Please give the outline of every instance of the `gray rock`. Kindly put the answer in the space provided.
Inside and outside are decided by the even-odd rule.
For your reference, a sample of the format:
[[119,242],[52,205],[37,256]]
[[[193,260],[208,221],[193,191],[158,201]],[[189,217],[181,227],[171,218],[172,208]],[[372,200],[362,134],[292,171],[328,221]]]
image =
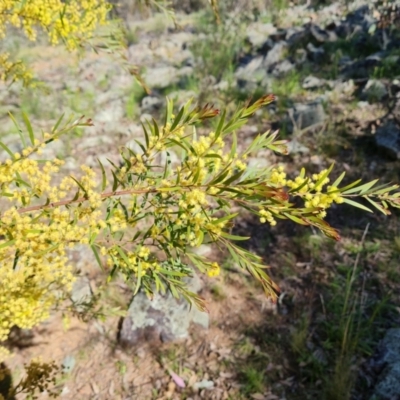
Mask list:
[[89,279],[86,277],[80,277],[74,282],[71,294],[71,299],[74,305],[78,312],[82,312],[86,310],[88,305],[91,301],[93,294],[90,283]]
[[263,62],[264,66],[268,68],[281,61],[285,58],[288,52],[288,46],[286,42],[282,41],[279,41],[281,42],[276,43],[274,47],[268,52]]
[[246,32],[246,37],[253,47],[257,47],[262,46],[268,36],[274,34],[277,30],[272,23],[252,23],[247,27]]
[[236,70],[235,75],[237,78],[246,80],[250,78],[254,79],[255,77],[256,81],[259,75],[261,79],[264,77],[267,72],[264,65],[264,57],[260,56],[253,58],[250,62],[243,66],[241,66]]
[[378,128],[376,132],[375,139],[377,146],[383,150],[390,158],[396,159],[400,159],[400,127],[394,121],[390,120]]
[[386,335],[380,344],[378,351],[373,360],[374,368],[377,371],[381,370],[374,390],[374,394],[371,399],[388,400],[396,399],[400,398],[400,329],[395,328],[387,331]]
[[63,373],[71,373],[74,368],[76,364],[76,360],[74,356],[70,355],[68,355],[63,359],[62,366]]
[[353,62],[353,61],[350,56],[343,56],[339,59],[338,64],[341,68],[342,67],[348,66],[352,64]]
[[179,82],[178,69],[172,66],[164,65],[159,67],[149,68],[144,75],[144,78],[147,85],[153,88],[157,88],[162,89],[177,83]]
[[382,81],[373,79],[369,79],[367,83],[362,92],[362,98],[367,100],[376,102],[377,101],[381,101],[388,93],[388,91],[385,85]]
[[287,74],[295,69],[295,65],[288,60],[284,60],[280,62],[273,67],[272,66],[271,74],[275,77],[280,77]]
[[125,110],[124,105],[122,99],[116,99],[118,100],[111,101],[107,103],[101,107],[101,111],[96,115],[96,121],[105,122],[113,122],[120,121],[123,117],[125,113]]
[[328,31],[325,30],[316,25],[311,25],[310,30],[311,33],[313,37],[317,42],[322,43],[329,41],[331,37]]
[[310,152],[309,148],[300,143],[296,138],[288,142],[287,147],[290,154],[296,154],[301,153],[306,154],[310,153]]
[[321,62],[324,58],[325,56],[325,52],[323,48],[314,46],[312,43],[308,43],[307,48],[308,53],[310,60],[317,63]]
[[302,87],[307,90],[313,89],[317,89],[322,87],[326,85],[326,81],[323,79],[318,78],[314,76],[310,75],[311,76],[308,76],[303,80]]
[[194,383],[193,388],[194,390],[209,389],[213,389],[214,387],[214,382],[209,380],[202,380],[202,381]]
[[372,62],[374,62],[378,63],[382,61],[388,54],[388,52],[384,51],[379,51],[381,52],[377,52],[366,57],[365,60]]
[[287,36],[287,32],[286,29],[278,28],[275,32],[270,35],[270,38],[275,42],[279,42],[284,41],[286,36]]
[[238,68],[235,73],[235,76],[237,80],[237,85],[240,90],[246,93],[251,93],[259,88],[263,88],[266,90],[270,90],[272,85],[273,80],[273,76],[269,74],[265,65],[264,57],[258,56],[254,58],[247,64]]
[[[143,292],[139,292],[133,300],[129,308],[127,317],[123,319],[119,334],[119,340],[122,345],[129,347],[143,341],[157,342],[160,340],[164,342],[177,340],[189,337],[189,329],[192,322],[207,329],[209,325],[209,314],[200,311],[194,306],[190,307],[189,303],[184,300],[177,301],[171,294],[163,295],[156,293],[151,301]],[[197,293],[202,289],[202,282],[196,274],[190,281],[190,290]]]
[[[395,400],[400,398],[400,363],[398,362],[388,366],[382,373],[379,379],[379,383],[376,385],[374,393],[375,397],[372,397],[372,399],[387,400]],[[400,356],[400,354],[397,355]]]
[[287,32],[286,40],[288,44],[291,49],[295,48],[304,47],[310,42],[311,38],[311,33],[309,27],[295,27],[293,28],[289,28]]
[[301,65],[305,63],[307,59],[307,52],[306,50],[301,48],[302,49],[296,49],[293,56],[295,64],[297,65]]
[[322,104],[320,101],[316,101],[306,104],[295,104],[294,107],[288,110],[287,127],[289,131],[291,131],[296,128],[299,129],[303,129],[317,125],[325,121],[327,117]]
[[160,109],[163,103],[163,99],[153,96],[147,96],[142,99],[141,105],[141,109],[142,111],[147,113],[151,113]]

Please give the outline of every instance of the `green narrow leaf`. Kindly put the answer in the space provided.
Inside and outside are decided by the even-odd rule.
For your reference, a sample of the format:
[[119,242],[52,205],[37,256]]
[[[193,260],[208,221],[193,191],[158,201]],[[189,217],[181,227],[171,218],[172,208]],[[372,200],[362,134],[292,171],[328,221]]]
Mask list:
[[348,194],[357,193],[357,192],[361,195],[365,193],[366,192],[378,182],[378,179],[375,180],[359,186],[355,187],[346,191],[342,193],[346,195]]
[[386,215],[390,215],[390,211],[388,210],[387,210],[379,204],[371,199],[367,196],[364,196],[364,198],[378,210],[384,214]]
[[65,113],[63,113],[59,118],[56,123],[52,129],[52,133],[54,134],[61,123],[65,115]]
[[232,124],[228,124],[228,125],[224,127],[223,132],[225,135],[243,126],[247,121],[247,119],[242,119],[244,120],[240,120],[235,123]]
[[22,179],[21,175],[17,172],[16,175],[17,177],[16,182],[17,182],[22,185],[26,187],[31,188],[31,185],[29,183]]
[[346,174],[345,170],[335,181],[332,185],[334,187],[338,187],[341,182],[345,176]]
[[103,264],[102,264],[100,256],[98,253],[96,246],[92,244],[91,246],[90,246],[93,252],[97,262],[101,270],[104,272]]
[[304,182],[300,185],[298,187],[292,188],[292,189],[287,192],[289,193],[294,193],[299,191],[300,190],[309,183],[310,179],[308,178],[306,178]]
[[173,271],[167,270],[163,268],[160,268],[157,270],[163,274],[170,276],[181,277],[187,276],[187,274],[177,271]]
[[25,112],[22,112],[22,116],[26,127],[28,131],[29,137],[32,145],[35,145],[35,139],[33,130],[30,122],[28,117]]
[[172,192],[181,190],[182,188],[178,186],[175,186],[173,187],[157,188],[157,192]]
[[298,224],[303,225],[310,225],[307,222],[302,219],[288,213],[283,213],[284,216]]
[[214,225],[216,225],[223,222],[233,219],[240,214],[238,213],[233,213],[235,214],[230,214],[220,218],[211,222]]
[[226,116],[226,110],[224,110],[220,118],[217,128],[215,132],[215,141],[221,135],[222,129],[223,128]]
[[167,281],[169,282],[169,289],[174,298],[178,299],[179,298],[179,294],[175,286],[171,281],[172,280]]
[[14,155],[8,147],[2,142],[0,142],[0,147],[2,147],[10,156],[13,161],[15,161],[16,160]]
[[14,124],[17,130],[21,140],[23,147],[26,148],[27,146],[25,138],[22,131],[12,113],[10,112],[8,113]]
[[[160,138],[160,133],[158,125],[154,118],[152,118],[153,125],[152,129],[157,138]],[[149,122],[149,126],[151,126],[150,124]]]
[[87,192],[83,185],[75,178],[72,175],[71,178],[72,179],[76,182],[79,187],[84,193],[86,196],[87,194]]
[[138,144],[141,149],[143,153],[146,153],[146,149],[141,142],[136,139],[134,141]]
[[144,124],[141,121],[141,123],[145,137],[146,147],[147,149],[149,146],[149,136],[146,128]]
[[343,202],[358,208],[369,212],[373,212],[369,208],[361,204],[346,198],[343,198]]
[[101,169],[102,177],[101,191],[104,191],[107,185],[107,181],[106,174],[104,167],[100,160],[97,157],[97,160]]
[[239,241],[242,241],[250,239],[250,237],[246,237],[234,235],[229,234],[225,232],[221,232],[220,235],[225,238],[227,239]]
[[204,232],[201,230],[200,230],[196,232],[196,245],[197,247],[201,245],[202,245],[204,238]]
[[55,244],[49,248],[46,249],[42,251],[36,254],[40,256],[48,253],[52,253],[51,252],[59,247],[59,244]]
[[353,188],[355,186],[362,181],[361,180],[360,178],[359,180],[357,180],[346,186],[344,188],[340,188],[340,191],[342,194],[349,189]]
[[177,141],[177,140],[171,138],[167,139],[174,144],[180,147],[186,152],[188,152],[188,150],[182,143]]
[[113,179],[112,191],[114,192],[116,191],[118,187],[118,183],[119,183],[115,173],[114,171],[111,171],[113,176],[114,181]]
[[331,172],[334,166],[334,164],[331,164],[331,165],[326,171],[318,180],[315,184],[315,188],[318,188],[329,175]]
[[139,259],[138,263],[137,278],[136,286],[133,295],[135,296],[138,292],[140,288],[141,284],[141,273],[142,271],[141,262]]
[[0,249],[14,245],[16,241],[14,238],[13,240],[5,242],[1,244],[0,245]]
[[231,159],[234,158],[235,153],[236,155],[237,145],[237,136],[235,132],[232,135],[233,140],[232,143],[231,148],[230,155],[229,155]]
[[225,169],[221,171],[222,172],[210,182],[209,181],[208,186],[211,186],[216,184],[224,180],[230,172],[229,168],[230,166],[230,162],[225,168]]
[[173,131],[178,125],[180,121],[181,120],[185,110],[185,107],[181,107],[180,111],[179,111],[177,116],[175,117],[174,121],[171,126],[170,129],[170,131]]

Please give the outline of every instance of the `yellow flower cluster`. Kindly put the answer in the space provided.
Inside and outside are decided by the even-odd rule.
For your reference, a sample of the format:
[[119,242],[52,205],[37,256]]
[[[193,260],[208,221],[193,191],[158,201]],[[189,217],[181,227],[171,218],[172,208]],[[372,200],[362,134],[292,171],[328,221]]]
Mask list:
[[124,229],[127,227],[127,223],[125,215],[123,211],[119,209],[116,209],[110,218],[108,218],[107,223],[110,227],[111,232],[116,232]]
[[326,209],[330,207],[334,202],[338,204],[343,203],[343,199],[337,187],[331,186],[326,187],[325,193],[323,193],[325,187],[330,181],[329,177],[324,177],[328,170],[323,170],[318,174],[314,174],[311,179],[302,176],[298,176],[293,180],[287,180],[287,186],[292,189],[300,187],[296,193],[302,195],[305,199],[305,208],[320,208],[321,212],[317,215],[323,219],[326,215]]
[[[4,193],[12,191],[13,196],[9,197],[10,201],[17,200],[17,203],[28,205],[35,196],[48,196],[51,201],[56,201],[60,198],[60,194],[65,193],[50,185],[51,174],[58,171],[63,162],[56,159],[52,162],[46,162],[42,168],[39,167],[39,163],[35,160],[27,159],[21,159],[20,153],[15,153],[14,156],[17,162],[13,162],[9,159],[0,165],[0,185]],[[19,185],[19,187],[15,185],[15,179],[16,174],[20,175],[28,185]]]
[[218,263],[217,262],[213,262],[212,264],[211,262],[210,268],[207,272],[207,275],[210,277],[214,277],[219,275],[220,273],[220,267]]
[[73,281],[72,268],[66,264],[68,260],[65,254],[65,248],[52,240],[58,240],[57,224],[47,226],[42,223],[35,222],[37,215],[27,216],[20,215],[14,207],[4,213],[1,220],[0,233],[1,237],[6,238],[11,231],[14,239],[4,239],[0,241],[0,342],[6,339],[12,326],[16,325],[22,328],[31,328],[48,317],[50,309],[58,302],[57,289],[69,290]]
[[69,49],[74,49],[84,40],[90,38],[98,24],[106,24],[106,17],[110,7],[105,0],[71,0],[67,2],[60,0],[32,0],[26,1],[4,0],[0,2],[0,37],[5,37],[8,23],[17,28],[22,28],[26,35],[31,40],[36,40],[37,36],[36,28],[41,28],[47,32],[49,39],[52,44],[56,44],[63,41]]
[[284,171],[284,167],[282,166],[277,167],[279,168],[273,168],[269,179],[269,184],[279,187],[285,186],[287,183],[286,177],[286,173]]
[[20,61],[11,61],[9,53],[4,53],[0,55],[0,81],[16,81],[21,80],[26,85],[32,80],[33,76],[31,72],[27,70],[27,67]]
[[269,222],[271,226],[275,226],[276,225],[276,221],[273,216],[271,212],[264,210],[266,209],[262,209],[259,211],[260,217],[260,222],[263,223]]
[[[27,1],[17,0],[1,0],[0,5],[0,39],[6,37],[8,24],[21,29],[32,42],[37,39],[37,27],[46,32],[51,43],[55,45],[61,42],[70,50],[74,50],[92,37],[93,33],[97,26],[106,24],[106,16],[111,7],[106,0],[72,0],[68,1],[58,0],[31,0]],[[8,53],[2,53],[0,57],[0,81],[16,81],[20,80],[26,85],[33,85],[32,80],[33,76],[22,61],[12,61]]]
[[[81,187],[85,189],[87,196],[87,205],[83,204],[76,208],[64,209],[56,207],[43,210],[33,205],[31,212],[20,212],[38,197],[53,202],[62,200],[71,193],[75,193],[78,187],[77,183],[71,178],[64,178],[58,186],[52,182],[52,175],[57,172],[62,162],[58,160],[41,164],[34,160],[23,158],[26,154],[31,153],[34,149],[25,149],[22,156],[14,153],[15,161],[9,159],[0,165],[0,185],[2,192],[14,205],[7,209],[3,205],[0,222],[0,342],[5,340],[12,326],[16,325],[22,328],[31,328],[48,317],[50,311],[60,299],[60,290],[69,291],[74,280],[73,270],[68,264],[66,249],[78,243],[86,244],[93,235],[97,235],[106,225],[98,208],[102,200],[93,189],[95,185],[95,176],[90,168],[84,167],[80,183]],[[0,349],[1,358],[7,354],[4,349]],[[19,184],[23,179],[24,185]]]
[[132,252],[126,252],[126,259],[121,257],[119,252],[117,248],[113,248],[103,251],[107,253],[107,266],[112,267],[116,264],[121,268],[121,272],[129,274],[129,272],[133,272],[137,275],[140,268],[142,278],[149,270],[160,269],[160,264],[156,261],[149,260],[151,253],[150,249],[145,246],[140,246],[136,251]]

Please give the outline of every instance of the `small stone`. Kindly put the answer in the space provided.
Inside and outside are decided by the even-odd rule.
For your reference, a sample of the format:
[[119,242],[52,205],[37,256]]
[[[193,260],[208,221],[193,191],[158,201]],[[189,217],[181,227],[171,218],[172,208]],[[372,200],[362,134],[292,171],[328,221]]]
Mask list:
[[197,382],[193,385],[193,389],[197,390],[206,389],[212,389],[214,386],[214,382],[209,380],[203,380],[199,382]]
[[72,289],[71,298],[72,301],[78,311],[78,312],[82,312],[86,310],[86,305],[89,304],[92,298],[93,294],[90,283],[89,279],[86,277],[79,277],[75,282]]
[[400,329],[396,328],[388,330],[384,338],[379,345],[376,353],[368,362],[373,372],[379,374],[377,382],[374,391],[374,395],[371,399],[376,397],[382,400],[388,400],[400,398]]
[[383,150],[390,158],[395,159],[400,159],[400,127],[394,121],[390,120],[378,128],[376,132],[375,139],[377,146]]
[[291,71],[293,71],[295,67],[294,63],[293,65],[289,60],[283,60],[271,68],[271,74],[275,77],[279,77],[287,74]]
[[[155,293],[151,301],[143,292],[139,292],[134,298],[129,308],[127,317],[123,319],[119,335],[119,342],[126,347],[134,346],[143,341],[154,342],[169,342],[189,337],[189,329],[192,322],[197,324],[205,328],[209,327],[209,314],[199,310],[194,306],[190,307],[190,304],[186,300],[182,299],[178,301],[169,293],[165,295]],[[203,283],[197,275],[194,275],[188,283],[188,289],[193,292],[198,293],[201,291]]]
[[62,365],[63,373],[71,373],[76,363],[76,360],[74,356],[68,355],[63,359]]
[[323,79],[318,78],[310,75],[311,76],[308,76],[303,80],[302,87],[307,90],[311,89],[315,89],[320,88],[326,85],[326,81]]
[[[295,105],[293,108],[289,109],[288,125],[289,131],[293,130],[295,128],[300,129],[304,129],[324,122],[327,116],[323,107],[320,101],[304,104],[300,103]],[[296,126],[293,126],[293,121]]]
[[367,101],[374,102],[381,101],[388,93],[387,89],[384,83],[378,80],[373,79],[369,79],[367,83],[362,92],[362,96],[363,98],[369,100]]
[[111,122],[120,121],[123,117],[125,113],[125,110],[123,102],[121,99],[117,99],[108,102],[101,106],[101,110],[96,116],[96,121],[105,122]]
[[147,85],[152,88],[156,88],[163,89],[174,84],[178,83],[179,79],[178,73],[178,69],[172,66],[168,65],[164,65],[159,67],[149,68],[144,75],[144,78]]
[[314,46],[312,43],[308,43],[307,48],[308,54],[310,59],[315,62],[317,63],[321,62],[324,58],[325,56],[325,52],[323,48]]
[[160,98],[153,96],[147,96],[142,99],[141,106],[142,111],[147,113],[151,113],[159,110],[163,104],[163,100]]
[[262,46],[268,36],[275,33],[277,29],[272,23],[252,23],[247,27],[246,31],[246,35],[248,40],[253,47],[257,47]]
[[292,139],[287,145],[288,150],[290,154],[294,154],[301,153],[306,154],[310,152],[309,148],[303,145],[295,139]]
[[321,42],[320,43],[326,42],[330,40],[330,35],[328,32],[316,25],[311,25],[310,30],[311,33],[315,40],[316,38],[317,42]]
[[263,62],[263,65],[268,68],[277,63],[281,61],[286,57],[288,50],[288,46],[286,42],[282,41],[277,43],[276,43],[272,49],[268,52]]

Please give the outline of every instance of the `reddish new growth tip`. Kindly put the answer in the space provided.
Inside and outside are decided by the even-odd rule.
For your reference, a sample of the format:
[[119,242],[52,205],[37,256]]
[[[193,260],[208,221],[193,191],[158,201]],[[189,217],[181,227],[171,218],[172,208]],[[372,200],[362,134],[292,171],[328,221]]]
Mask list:
[[207,103],[203,108],[198,111],[199,113],[199,119],[204,120],[202,119],[212,118],[220,114],[220,110],[213,107],[215,106]]

